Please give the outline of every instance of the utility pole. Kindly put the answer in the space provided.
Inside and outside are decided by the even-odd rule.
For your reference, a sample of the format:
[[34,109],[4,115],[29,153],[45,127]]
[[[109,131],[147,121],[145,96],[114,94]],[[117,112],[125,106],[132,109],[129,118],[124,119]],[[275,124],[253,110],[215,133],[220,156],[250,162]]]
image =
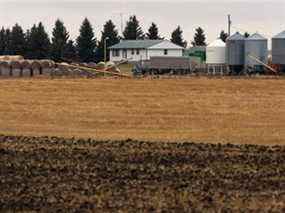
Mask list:
[[228,15],[228,35],[230,38],[231,34],[231,26],[232,22],[231,19],[231,15]]
[[107,59],[107,41],[109,38],[110,37],[106,37],[104,40],[104,63],[106,63]]
[[120,13],[121,25],[121,33],[123,37],[123,26],[124,28],[123,23],[123,13]]

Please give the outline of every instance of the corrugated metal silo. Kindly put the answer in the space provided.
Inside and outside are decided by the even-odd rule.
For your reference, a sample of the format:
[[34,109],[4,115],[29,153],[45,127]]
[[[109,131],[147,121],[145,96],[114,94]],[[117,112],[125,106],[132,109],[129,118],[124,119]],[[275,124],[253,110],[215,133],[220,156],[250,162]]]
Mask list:
[[284,71],[285,71],[285,31],[282,32],[272,38],[272,63],[278,65],[280,65],[281,70]]
[[244,68],[245,56],[245,37],[238,32],[228,38],[226,42],[227,50],[227,62],[229,66],[231,72],[235,72],[237,73],[241,72]]
[[220,39],[218,39],[207,46],[206,51],[206,63],[209,64],[226,64],[226,44]]
[[256,71],[262,72],[263,70],[264,72],[264,67],[260,62],[259,64],[258,60],[266,64],[267,64],[268,60],[268,40],[264,37],[261,35],[257,33],[254,34],[246,39],[245,42],[245,66],[248,68],[252,68]]

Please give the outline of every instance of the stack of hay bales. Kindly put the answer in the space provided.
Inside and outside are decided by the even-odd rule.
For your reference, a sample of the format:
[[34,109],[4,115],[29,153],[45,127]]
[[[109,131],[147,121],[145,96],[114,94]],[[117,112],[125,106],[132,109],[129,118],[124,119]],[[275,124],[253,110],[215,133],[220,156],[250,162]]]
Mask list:
[[24,57],[20,55],[6,55],[4,56],[0,56],[0,61],[17,61],[24,60]]

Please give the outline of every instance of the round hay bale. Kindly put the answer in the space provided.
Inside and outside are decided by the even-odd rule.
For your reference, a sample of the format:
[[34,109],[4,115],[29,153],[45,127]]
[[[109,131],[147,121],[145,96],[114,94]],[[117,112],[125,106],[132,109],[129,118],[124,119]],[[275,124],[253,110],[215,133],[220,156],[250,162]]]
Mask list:
[[49,60],[41,60],[40,62],[42,70],[42,74],[45,75],[50,75],[55,64],[53,61]]
[[105,69],[106,65],[104,62],[99,62],[96,67],[98,69]]
[[28,60],[23,60],[22,62],[21,60],[22,72],[22,76],[24,77],[28,77],[32,76],[32,68],[31,64],[32,66],[32,61]]
[[88,67],[92,68],[96,68],[97,64],[94,62],[89,62],[88,65]]
[[23,76],[22,75],[22,66],[20,61],[16,61],[12,60],[14,61],[10,61],[11,71],[11,75],[17,77]]
[[36,60],[33,60],[31,64],[32,74],[32,76],[37,76],[42,74],[42,69],[40,61]]
[[0,61],[0,70],[1,76],[11,76],[11,68],[10,61]]

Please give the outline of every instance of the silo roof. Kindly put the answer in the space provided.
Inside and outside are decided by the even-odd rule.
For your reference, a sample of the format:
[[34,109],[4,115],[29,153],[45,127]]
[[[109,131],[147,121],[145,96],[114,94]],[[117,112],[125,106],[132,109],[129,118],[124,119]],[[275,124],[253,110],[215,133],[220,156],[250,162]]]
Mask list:
[[227,45],[220,39],[218,39],[214,41],[207,46],[209,47],[224,47]]
[[260,34],[258,33],[256,33],[252,35],[245,40],[267,40],[267,38],[266,38]]
[[278,38],[282,39],[285,39],[285,31],[282,32],[273,37],[273,38],[280,39]]
[[236,32],[236,33],[229,37],[227,40],[245,40],[245,37],[238,32]]

